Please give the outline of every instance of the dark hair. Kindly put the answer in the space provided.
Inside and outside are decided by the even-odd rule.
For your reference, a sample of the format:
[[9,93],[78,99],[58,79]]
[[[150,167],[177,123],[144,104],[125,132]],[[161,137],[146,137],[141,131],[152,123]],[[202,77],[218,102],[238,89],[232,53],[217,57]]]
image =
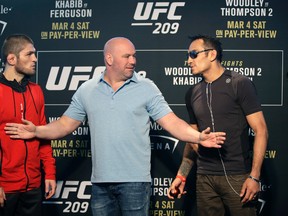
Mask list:
[[211,48],[216,50],[217,52],[216,60],[217,59],[220,63],[222,60],[222,46],[221,42],[217,39],[213,38],[209,36],[203,35],[195,35],[197,36],[192,36],[188,38],[191,40],[191,43],[196,40],[203,40],[205,48],[206,49],[207,49]]
[[7,59],[7,56],[12,53],[13,54],[14,54],[18,57],[20,52],[25,48],[23,47],[27,44],[31,44],[34,45],[34,43],[31,38],[26,35],[22,34],[14,34],[9,36],[5,39],[1,50],[2,62],[6,63]]

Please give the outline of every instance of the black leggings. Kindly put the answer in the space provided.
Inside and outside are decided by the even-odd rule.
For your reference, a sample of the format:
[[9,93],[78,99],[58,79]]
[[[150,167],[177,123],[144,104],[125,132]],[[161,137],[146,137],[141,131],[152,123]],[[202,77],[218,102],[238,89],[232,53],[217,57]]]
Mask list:
[[7,193],[6,196],[6,200],[3,208],[0,207],[0,216],[41,216],[42,214],[41,206],[42,204],[42,193],[41,188],[37,188],[26,192],[11,193]]

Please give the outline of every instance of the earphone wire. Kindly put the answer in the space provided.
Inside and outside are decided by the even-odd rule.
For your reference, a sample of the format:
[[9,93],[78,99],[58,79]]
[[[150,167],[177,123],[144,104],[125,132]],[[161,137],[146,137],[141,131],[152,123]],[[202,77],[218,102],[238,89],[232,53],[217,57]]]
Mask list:
[[[216,132],[215,129],[215,124],[213,112],[212,107],[212,83],[207,83],[206,88],[206,94],[207,104],[210,114],[212,126],[212,132]],[[228,177],[222,155],[219,149],[217,149],[223,169],[226,180],[230,187],[236,194],[240,196],[240,195],[234,188],[230,182],[228,178]]]

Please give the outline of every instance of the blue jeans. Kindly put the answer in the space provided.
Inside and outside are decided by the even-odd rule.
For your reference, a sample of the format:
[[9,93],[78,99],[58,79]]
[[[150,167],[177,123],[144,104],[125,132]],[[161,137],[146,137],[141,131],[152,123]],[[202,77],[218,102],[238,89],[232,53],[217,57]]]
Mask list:
[[125,183],[92,183],[92,190],[91,205],[93,216],[147,216],[149,211],[150,198],[151,184],[150,182],[129,182]]

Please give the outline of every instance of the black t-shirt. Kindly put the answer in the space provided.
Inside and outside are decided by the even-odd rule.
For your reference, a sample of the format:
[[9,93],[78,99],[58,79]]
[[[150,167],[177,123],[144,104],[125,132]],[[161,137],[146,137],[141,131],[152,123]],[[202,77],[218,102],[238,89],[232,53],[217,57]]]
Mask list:
[[[185,100],[190,119],[190,124],[196,124],[201,132],[208,127],[217,131],[226,132],[226,141],[220,150],[225,166],[227,174],[243,174],[249,172],[251,169],[251,160],[249,138],[248,134],[249,126],[246,119],[247,115],[260,111],[261,111],[261,105],[257,97],[255,86],[247,77],[240,75],[237,73],[226,70],[218,79],[211,83],[204,82],[204,80],[190,88],[187,92]],[[220,160],[218,149],[212,148],[206,148],[200,145],[199,146],[199,156],[197,160],[197,174],[203,174],[224,175],[223,167]]]

